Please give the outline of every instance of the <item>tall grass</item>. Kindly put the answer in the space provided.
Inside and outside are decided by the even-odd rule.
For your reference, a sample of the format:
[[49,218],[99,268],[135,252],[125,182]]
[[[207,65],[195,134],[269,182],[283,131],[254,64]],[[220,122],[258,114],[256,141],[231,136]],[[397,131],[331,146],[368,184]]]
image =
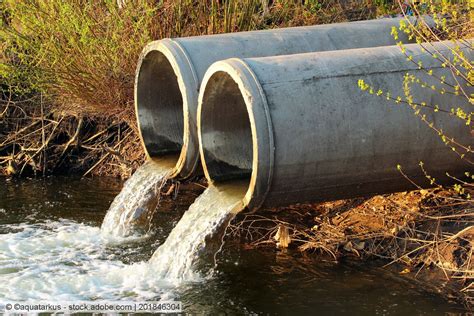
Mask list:
[[148,41],[156,36],[156,27],[152,27],[156,19],[156,7],[149,1],[132,1],[122,9],[118,8],[115,1],[106,1],[96,2],[76,0],[63,1],[31,0],[18,1],[8,0],[4,4],[5,17],[0,34],[3,44],[3,59],[8,62],[2,64],[0,74],[16,93],[27,93],[32,91],[40,91],[54,100],[60,110],[65,110],[72,113],[105,113],[116,114],[127,110],[132,95],[133,73],[137,54]]
[[[257,0],[207,0],[203,1],[189,0],[128,0],[120,7],[115,0],[92,1],[78,0],[55,1],[51,0],[6,0],[0,4],[2,15],[0,34],[1,47],[0,70],[4,90],[18,94],[40,92],[54,102],[56,110],[73,114],[80,113],[118,116],[132,122],[133,79],[136,61],[143,46],[151,40],[162,38],[241,31],[286,26],[333,22],[347,20],[351,18],[343,15],[344,11],[340,2],[336,0],[317,1],[313,0],[299,1],[281,0],[277,1]],[[356,4],[358,10],[364,10],[371,2],[361,1]],[[371,17],[369,12],[363,16],[356,16],[355,19]]]
[[0,7],[0,173],[13,174],[46,174],[60,170],[81,170],[97,174],[129,175],[141,162],[144,156],[140,150],[133,110],[133,86],[136,63],[140,52],[147,42],[167,37],[175,37],[325,23],[374,18],[380,11],[373,0],[158,0],[2,0]]

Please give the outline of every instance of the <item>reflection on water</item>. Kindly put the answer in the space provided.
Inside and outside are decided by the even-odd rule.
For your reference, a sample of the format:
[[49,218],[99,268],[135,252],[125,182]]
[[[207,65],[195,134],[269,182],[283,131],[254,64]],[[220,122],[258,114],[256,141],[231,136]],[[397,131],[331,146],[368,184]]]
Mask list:
[[378,268],[355,265],[326,263],[296,254],[285,255],[274,250],[244,250],[236,243],[228,241],[217,257],[217,267],[212,275],[198,282],[185,283],[178,286],[161,282],[151,273],[146,262],[165,239],[195,196],[185,203],[158,213],[155,221],[158,226],[147,239],[118,241],[100,234],[100,226],[108,206],[120,189],[121,183],[107,179],[80,180],[69,178],[53,178],[45,180],[24,180],[6,181],[0,178],[0,299],[41,298],[45,300],[92,299],[108,298],[123,299],[175,299],[183,301],[186,312],[214,314],[219,313],[239,314],[250,313],[275,314],[297,314],[422,315],[441,315],[447,312],[458,312],[460,307],[453,305],[392,273]]

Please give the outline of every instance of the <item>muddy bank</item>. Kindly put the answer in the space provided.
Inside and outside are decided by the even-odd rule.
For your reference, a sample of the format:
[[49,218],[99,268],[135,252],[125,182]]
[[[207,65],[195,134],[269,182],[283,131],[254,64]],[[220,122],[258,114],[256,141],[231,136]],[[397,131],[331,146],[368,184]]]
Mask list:
[[398,193],[387,195],[330,202],[308,205],[296,205],[279,209],[261,210],[255,214],[245,213],[240,214],[229,228],[229,236],[240,240],[244,247],[274,247],[284,251],[286,246],[319,256],[328,260],[338,261],[350,259],[365,260],[381,260],[385,266],[398,269],[400,274],[423,284],[431,290],[443,293],[450,298],[463,302],[467,307],[472,308],[474,289],[473,283],[474,273],[473,251],[474,239],[474,216],[472,202],[445,190],[433,189]]

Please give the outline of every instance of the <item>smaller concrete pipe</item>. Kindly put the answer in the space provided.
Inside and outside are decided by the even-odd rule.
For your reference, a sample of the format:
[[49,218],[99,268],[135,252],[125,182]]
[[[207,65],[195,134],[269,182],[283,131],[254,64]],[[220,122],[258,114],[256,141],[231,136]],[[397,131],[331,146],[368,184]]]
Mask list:
[[[391,27],[399,25],[400,18],[333,24],[225,34],[161,40],[149,43],[143,50],[138,63],[135,81],[135,104],[138,123],[142,141],[148,157],[171,155],[177,156],[174,176],[186,177],[191,175],[198,165],[199,156],[196,120],[199,86],[206,70],[214,62],[233,57],[258,57],[310,52],[392,45],[396,44],[391,35]],[[406,36],[402,33],[401,40],[407,40]]]
[[[400,191],[415,188],[396,169],[397,164],[402,165],[404,171],[413,181],[427,182],[418,165],[422,160],[431,174],[438,178],[449,172],[453,175],[460,175],[473,168],[444,145],[439,136],[417,117],[408,105],[398,105],[359,89],[357,80],[362,79],[370,85],[396,96],[404,96],[403,81],[407,71],[430,84],[436,81],[412,62],[408,62],[398,46],[383,47],[246,59],[231,59],[213,64],[204,77],[199,98],[198,125],[201,158],[206,178],[217,186],[224,181],[237,178],[246,179],[249,188],[242,202],[251,209],[263,206],[280,206],[300,202],[313,202]],[[446,113],[425,109],[426,118],[462,144],[473,145],[470,129],[464,122]],[[442,94],[414,83],[410,88],[416,102],[426,102],[443,107],[459,106],[468,109],[468,100],[451,94]],[[417,45],[411,44],[406,46],[409,54],[439,76],[445,75],[448,81],[454,82],[451,72]],[[433,46],[444,54],[451,55],[446,43],[437,43]],[[471,61],[473,56],[471,47],[464,50],[466,58]],[[472,88],[464,84],[463,88],[468,94],[473,92]]]

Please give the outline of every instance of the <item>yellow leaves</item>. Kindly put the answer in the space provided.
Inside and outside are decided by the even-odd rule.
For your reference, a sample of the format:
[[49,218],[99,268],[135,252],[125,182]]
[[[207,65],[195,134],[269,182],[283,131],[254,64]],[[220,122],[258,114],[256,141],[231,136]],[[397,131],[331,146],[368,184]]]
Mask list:
[[469,82],[473,83],[474,81],[474,69],[473,71],[472,69],[468,71],[467,76]]
[[399,24],[400,26],[399,28],[402,32],[402,30],[406,29],[407,25],[405,21],[406,20],[401,19],[403,20],[400,20]]
[[464,195],[465,193],[465,189],[459,184],[454,184],[453,189],[454,191],[460,195]]
[[441,135],[441,140],[446,144],[450,143],[449,142],[446,137],[445,135]]
[[391,30],[391,34],[395,40],[398,40],[399,37],[397,28],[394,25]]
[[365,91],[371,87],[369,85],[365,83],[363,79],[359,79],[358,81],[358,85],[361,90],[364,91]]

